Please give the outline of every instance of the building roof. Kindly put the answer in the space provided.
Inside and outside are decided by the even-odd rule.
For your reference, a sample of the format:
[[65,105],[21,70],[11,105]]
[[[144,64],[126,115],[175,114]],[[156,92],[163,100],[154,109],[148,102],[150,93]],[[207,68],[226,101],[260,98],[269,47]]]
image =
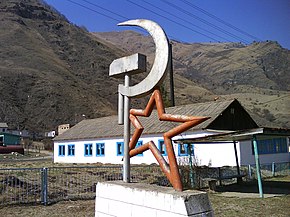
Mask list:
[[231,132],[219,133],[217,134],[198,137],[192,138],[178,139],[173,142],[184,144],[193,143],[212,143],[223,142],[221,143],[228,142],[239,141],[252,140],[255,135],[258,139],[269,139],[276,138],[289,137],[290,135],[290,130],[288,129],[276,128],[256,128],[254,129],[250,129],[242,130]]
[[[94,139],[97,138],[107,138],[118,137],[123,136],[123,126],[118,124],[118,116],[110,116],[94,119],[90,119],[84,120],[77,124],[54,139],[55,141],[72,140]],[[211,124],[233,103],[238,103],[242,107],[237,100],[227,100],[225,101],[216,101],[178,106],[166,108],[166,113],[179,115],[202,116],[211,117],[211,118],[196,126],[186,132],[192,132],[197,130],[206,129]],[[154,134],[159,134],[163,133],[176,126],[180,125],[180,123],[176,123],[163,121],[159,121],[156,110],[154,110],[151,115],[151,116],[147,118],[143,117],[138,117],[144,128],[143,135]],[[133,133],[135,127],[131,126],[131,133]]]
[[8,127],[7,123],[0,123],[0,128],[8,128]]

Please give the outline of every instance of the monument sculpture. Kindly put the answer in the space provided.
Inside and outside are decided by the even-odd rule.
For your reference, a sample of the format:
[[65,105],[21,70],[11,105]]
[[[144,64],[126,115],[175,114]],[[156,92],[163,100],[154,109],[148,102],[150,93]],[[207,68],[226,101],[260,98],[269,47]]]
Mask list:
[[[168,66],[170,65],[168,40],[163,30],[154,22],[147,20],[132,20],[118,24],[120,25],[130,25],[142,27],[148,31],[153,38],[156,48],[155,59],[152,68],[145,79],[133,86],[130,86],[130,79],[133,74],[146,72],[146,56],[138,53],[115,60],[110,64],[110,76],[124,78],[124,84],[120,84],[118,88],[119,99],[118,108],[118,123],[124,125],[124,150],[123,181],[98,182],[96,188],[95,213],[95,217],[111,216],[118,217],[145,217],[152,216],[156,217],[169,216],[175,217],[188,216],[195,217],[206,216],[213,216],[213,212],[208,198],[207,193],[191,190],[183,191],[182,184],[175,155],[172,144],[171,138],[198,124],[207,119],[207,117],[198,117],[178,115],[166,114],[159,87],[163,80]],[[150,185],[143,183],[130,183],[130,158],[149,149],[152,152],[163,171],[172,185],[174,189],[160,186]],[[159,120],[163,121],[180,122],[180,125],[171,129],[163,134],[164,142],[168,157],[168,162],[165,160],[153,141],[147,143],[137,147],[136,144],[144,129],[138,117],[140,116],[149,117],[151,114],[155,105],[156,105]],[[144,110],[134,109],[130,109],[130,99],[133,97],[140,97],[152,93],[147,105]],[[130,139],[130,122],[134,126],[135,131]]]
[[[124,174],[123,179],[125,182],[129,182],[130,173],[129,158],[139,154],[149,149],[150,149],[165,174],[175,190],[182,191],[182,184],[174,151],[171,138],[208,119],[208,117],[200,117],[166,114],[161,94],[159,87],[165,76],[171,60],[169,57],[169,47],[168,40],[165,33],[159,25],[152,21],[146,20],[130,20],[117,25],[128,26],[138,26],[143,28],[149,32],[153,39],[156,46],[155,58],[151,70],[145,79],[133,86],[130,86],[130,76],[137,73],[141,73],[146,71],[146,56],[137,53],[131,56],[124,57],[113,61],[110,67],[109,75],[115,77],[124,77],[125,81],[125,84],[120,84],[118,89],[119,97],[119,106],[118,110],[119,120],[119,124],[124,124]],[[164,142],[168,156],[168,162],[165,160],[153,141],[146,143],[141,146],[136,148],[136,145],[144,129],[137,116],[149,117],[150,116],[155,105],[156,105],[159,121],[181,122],[182,124],[168,131],[163,134]],[[153,92],[145,109],[144,110],[130,109],[130,98],[135,97],[140,97],[148,94]],[[130,140],[130,120],[135,129],[132,137]]]

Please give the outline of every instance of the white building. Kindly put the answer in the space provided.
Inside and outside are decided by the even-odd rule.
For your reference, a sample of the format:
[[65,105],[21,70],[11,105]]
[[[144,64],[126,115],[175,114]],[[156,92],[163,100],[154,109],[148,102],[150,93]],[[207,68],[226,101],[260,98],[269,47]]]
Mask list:
[[[123,126],[117,125],[117,116],[110,116],[101,118],[84,120],[79,123],[54,139],[54,163],[95,163],[99,162],[103,163],[122,164],[123,152]],[[197,126],[192,128],[181,135],[174,137],[172,140],[202,137],[223,134],[227,132],[232,132],[251,129],[259,127],[237,100],[219,101],[203,103],[172,107],[166,109],[166,113],[175,114],[197,116],[209,116],[211,118]],[[254,157],[251,140],[246,141],[234,142],[205,143],[195,142],[190,144],[191,149],[187,149],[188,144],[173,144],[177,160],[181,164],[188,162],[189,151],[191,150],[197,165],[220,166],[235,166],[237,157],[239,165],[254,164]],[[142,117],[138,117],[144,128],[143,134],[141,136],[137,145],[141,145],[152,140],[166,159],[166,150],[163,144],[163,133],[173,128],[177,123],[159,121],[155,110],[149,118]],[[288,149],[289,145],[285,136],[280,138],[276,136],[258,141],[258,145],[261,156],[261,163],[284,162],[289,162],[289,156]],[[142,154],[129,159],[132,164],[146,164],[157,163],[151,151],[147,151]],[[135,130],[132,125],[131,134]],[[237,151],[235,156],[235,145]]]
[[0,132],[3,132],[4,133],[8,131],[8,127],[7,123],[0,123]]
[[48,131],[50,132],[45,132],[45,137],[54,138],[56,135],[56,131]]
[[60,135],[66,131],[70,128],[70,125],[68,124],[61,124],[63,125],[59,125],[58,128],[58,135]]

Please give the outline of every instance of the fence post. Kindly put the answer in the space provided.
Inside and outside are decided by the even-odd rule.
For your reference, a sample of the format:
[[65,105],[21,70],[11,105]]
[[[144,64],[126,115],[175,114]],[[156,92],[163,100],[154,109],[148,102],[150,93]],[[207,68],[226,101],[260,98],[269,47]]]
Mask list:
[[272,162],[272,175],[274,178],[275,174],[275,162]]
[[41,190],[42,188],[41,194],[41,198],[42,204],[46,206],[48,202],[47,200],[48,198],[48,189],[47,174],[47,168],[42,168],[41,173],[41,181],[42,179],[41,186]]
[[248,168],[248,173],[249,179],[252,179],[252,174],[251,165],[249,163]]
[[190,171],[190,184],[192,188],[196,188],[195,181],[193,166],[192,155],[193,157],[192,150],[192,145],[190,144],[188,144],[187,147],[188,150],[187,150],[189,154]]

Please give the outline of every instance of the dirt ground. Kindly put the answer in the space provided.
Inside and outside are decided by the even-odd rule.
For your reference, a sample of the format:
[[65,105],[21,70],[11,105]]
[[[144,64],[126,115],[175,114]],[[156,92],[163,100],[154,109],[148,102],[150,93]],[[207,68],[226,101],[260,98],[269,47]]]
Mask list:
[[262,185],[263,195],[264,198],[260,198],[257,181],[247,182],[240,184],[234,184],[226,186],[218,186],[215,192],[210,192],[209,197],[216,216],[223,217],[233,216],[237,217],[250,216],[271,216],[290,217],[290,176],[283,177],[271,178],[263,181]]
[[[290,195],[286,196],[266,198],[265,199],[255,198],[249,198],[227,197],[220,196],[219,193],[209,193],[209,197],[216,217],[232,217],[256,216],[271,217],[269,216],[289,217],[290,211]],[[35,206],[31,205],[23,206],[12,206],[4,207],[0,208],[0,216],[11,217],[48,217],[76,217],[74,216],[83,217],[94,217],[94,206],[95,208],[94,200],[80,200],[78,201],[65,201],[61,202],[48,206],[39,205]]]
[[35,205],[14,206],[0,207],[0,216],[11,217],[67,217],[93,217],[95,208],[94,200],[80,200],[76,201],[66,201],[58,202],[58,203],[47,206],[39,205],[33,206]]

